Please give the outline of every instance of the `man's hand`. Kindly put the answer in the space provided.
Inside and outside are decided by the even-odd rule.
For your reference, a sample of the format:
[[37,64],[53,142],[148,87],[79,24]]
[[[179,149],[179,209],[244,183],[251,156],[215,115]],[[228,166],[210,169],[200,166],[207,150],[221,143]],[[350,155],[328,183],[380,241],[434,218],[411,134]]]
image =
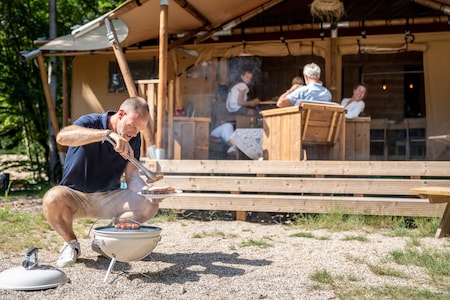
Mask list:
[[113,132],[111,132],[108,136],[114,140],[116,145],[115,144],[114,150],[120,154],[124,159],[133,159],[134,157],[134,152],[131,146],[128,141],[120,137],[117,133]]

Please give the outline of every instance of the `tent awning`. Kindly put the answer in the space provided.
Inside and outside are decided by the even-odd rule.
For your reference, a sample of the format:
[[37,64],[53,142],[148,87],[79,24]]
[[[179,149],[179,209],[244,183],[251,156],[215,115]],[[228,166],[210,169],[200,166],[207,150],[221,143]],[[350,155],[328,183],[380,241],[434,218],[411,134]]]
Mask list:
[[[87,51],[105,49],[110,47],[111,45],[106,35],[107,31],[104,24],[101,26],[78,38],[76,38],[71,34],[59,37],[47,43],[39,49],[41,50],[52,51]],[[129,30],[127,25],[123,21],[119,20],[113,20],[113,25],[116,31],[118,38],[119,42],[125,40],[128,35]]]
[[[169,6],[169,25],[167,29],[169,34],[184,34],[193,31],[199,32],[205,30],[219,27],[259,7],[263,7],[267,2],[272,3],[277,3],[282,0],[248,0],[244,2],[240,0],[215,1],[205,0],[195,0],[189,1],[190,9],[181,6],[186,1],[176,0],[168,0]],[[159,25],[160,1],[154,0],[141,0],[139,7],[134,0],[128,0],[114,10],[104,15],[111,19],[119,37],[119,41],[122,47],[126,47],[147,40],[158,39],[159,35]],[[78,38],[74,38],[74,34],[63,36],[49,42],[39,49],[43,50],[66,51],[85,51],[109,48],[110,44],[106,36],[106,27],[103,25]],[[103,23],[101,17],[85,25],[92,25],[94,27]],[[202,10],[193,9],[194,7]]]

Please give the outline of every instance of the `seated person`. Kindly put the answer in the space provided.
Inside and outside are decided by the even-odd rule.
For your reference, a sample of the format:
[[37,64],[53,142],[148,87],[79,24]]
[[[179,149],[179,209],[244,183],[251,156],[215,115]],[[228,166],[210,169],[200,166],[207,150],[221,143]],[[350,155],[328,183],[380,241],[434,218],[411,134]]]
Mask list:
[[345,115],[347,119],[350,119],[358,117],[361,113],[363,113],[365,106],[365,102],[362,100],[365,98],[367,91],[366,85],[362,83],[361,83],[357,85],[356,85],[353,90],[353,94],[351,98],[344,98],[341,103],[341,105],[347,110],[346,115]]
[[240,81],[233,85],[229,93],[226,101],[226,105],[227,109],[231,114],[242,115],[246,115],[253,116],[258,114],[256,108],[260,103],[260,99],[256,98],[249,100],[248,97],[249,88],[248,85],[252,80],[253,76],[253,72],[250,70],[242,70],[240,77]]
[[291,89],[295,86],[297,88],[302,87],[300,86],[304,86],[305,83],[302,77],[298,76],[297,76],[293,78],[292,81],[291,85]]
[[304,100],[311,100],[329,102],[331,101],[331,94],[329,90],[323,86],[320,80],[320,75],[321,71],[319,66],[315,63],[311,63],[304,66],[303,73],[305,80],[306,85],[299,87],[290,89],[280,96],[277,102],[277,107],[284,107],[298,105]]
[[234,131],[234,116],[229,113],[226,107],[226,101],[228,93],[228,89],[227,86],[222,85],[218,87],[216,98],[213,101],[212,107],[211,128],[213,128],[210,134],[210,136],[216,139],[220,139],[221,141],[229,146],[227,153],[231,153],[237,150],[234,145],[230,144],[230,138]]

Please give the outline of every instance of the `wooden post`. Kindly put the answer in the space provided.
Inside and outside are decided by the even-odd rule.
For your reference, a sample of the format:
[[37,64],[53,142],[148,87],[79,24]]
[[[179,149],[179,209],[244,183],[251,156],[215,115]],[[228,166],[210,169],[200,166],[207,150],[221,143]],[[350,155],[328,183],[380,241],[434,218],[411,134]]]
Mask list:
[[[37,56],[37,59],[40,71],[44,92],[48,108],[48,110],[50,117],[51,123],[55,136],[59,133],[59,127],[55,108],[52,97],[45,66],[43,57],[42,53]],[[56,143],[58,150],[59,153],[64,152],[64,148],[60,144]]]
[[117,60],[130,97],[134,97],[137,96],[137,92],[135,84],[133,80],[132,76],[122,49],[119,44],[116,32],[112,23],[108,18],[104,18],[104,20],[108,33],[107,35],[115,54]]
[[63,99],[62,108],[62,125],[63,127],[69,125],[69,96],[68,85],[69,87],[68,80],[69,76],[68,75],[68,57],[63,57],[62,62],[62,75],[63,79],[62,88]]
[[338,99],[337,88],[337,70],[338,70],[336,65],[338,58],[337,34],[338,30],[337,28],[337,24],[336,23],[336,28],[332,29],[331,29],[330,52],[330,61],[329,65],[330,69],[330,82],[328,83],[327,84],[331,93],[332,93],[332,98],[335,102],[340,103],[340,99]]
[[168,144],[167,148],[168,148],[167,158],[172,158],[173,156],[173,139],[174,141],[173,132],[173,127],[174,107],[174,81],[170,79],[169,86],[169,92],[168,99],[169,97],[168,114]]
[[157,158],[162,158],[161,152],[163,151],[163,129],[164,125],[165,113],[167,94],[167,63],[168,41],[168,34],[167,30],[168,24],[168,0],[160,0],[160,19],[159,42],[159,76],[158,95],[157,116],[157,120],[156,143]]

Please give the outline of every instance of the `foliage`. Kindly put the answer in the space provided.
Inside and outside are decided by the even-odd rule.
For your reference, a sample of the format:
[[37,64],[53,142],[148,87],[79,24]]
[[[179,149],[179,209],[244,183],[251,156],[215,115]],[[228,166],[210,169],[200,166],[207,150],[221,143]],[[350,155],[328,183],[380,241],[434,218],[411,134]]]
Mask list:
[[21,213],[11,211],[8,206],[0,209],[0,248],[13,252],[18,251],[31,247],[45,248],[48,241],[42,237],[46,235],[50,228],[42,213],[37,215],[33,214]]
[[[40,47],[35,45],[34,41],[38,39],[45,40],[49,30],[49,0],[10,0],[0,2],[0,135],[0,154],[4,153],[25,154],[29,156],[30,162],[37,174],[44,174],[50,171],[49,163],[51,148],[49,144],[49,125],[47,105],[42,85],[39,69],[35,61],[22,61],[20,53],[35,50]],[[115,8],[125,1],[87,0],[71,0],[61,1],[51,0],[56,2],[57,17],[56,24],[58,36],[69,34],[72,26],[91,20]],[[56,63],[52,63],[52,71],[59,73],[60,65],[55,59]],[[61,97],[57,95],[55,108],[59,110]],[[57,110],[57,115],[61,115]]]

